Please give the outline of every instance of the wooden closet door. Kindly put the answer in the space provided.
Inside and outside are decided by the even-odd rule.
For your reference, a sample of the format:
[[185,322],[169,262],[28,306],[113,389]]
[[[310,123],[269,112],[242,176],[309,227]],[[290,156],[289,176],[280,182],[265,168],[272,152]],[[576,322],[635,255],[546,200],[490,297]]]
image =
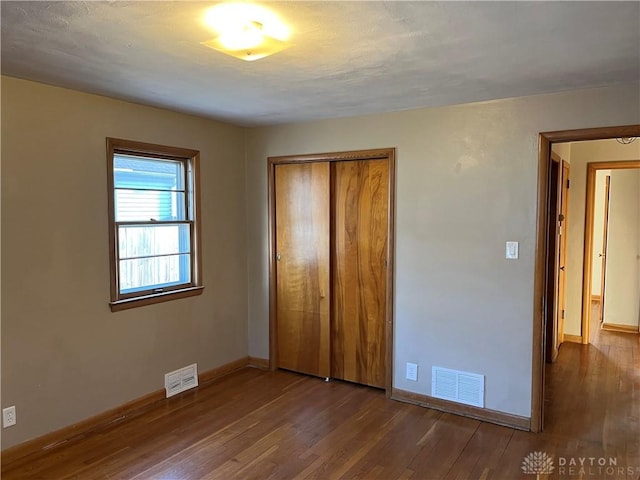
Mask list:
[[379,160],[334,162],[333,167],[333,230],[334,234],[332,346],[332,377],[378,387],[385,387],[386,365],[385,324],[387,305],[387,264],[389,205],[389,181],[388,160]]
[[323,377],[330,377],[330,165],[325,163],[284,164],[275,166],[276,246],[276,268],[277,296],[276,300],[278,360],[277,367]]

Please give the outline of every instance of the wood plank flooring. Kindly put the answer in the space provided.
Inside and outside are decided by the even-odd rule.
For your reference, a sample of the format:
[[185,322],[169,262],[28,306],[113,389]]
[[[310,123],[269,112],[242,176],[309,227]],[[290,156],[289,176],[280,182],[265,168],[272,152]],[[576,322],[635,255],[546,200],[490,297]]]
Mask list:
[[[523,457],[536,450],[554,457],[554,472],[539,478],[566,479],[640,479],[640,340],[638,335],[597,331],[592,345],[563,344],[557,362],[547,369],[546,429],[542,434],[532,434],[386,399],[380,390],[337,381],[329,382],[284,371],[269,372],[248,368],[229,375],[197,390],[176,396],[133,418],[126,418],[70,444],[2,466],[2,480],[27,479],[133,479],[137,480],[246,479],[535,479],[536,475],[527,475],[521,470]],[[598,467],[601,458],[608,465]]]

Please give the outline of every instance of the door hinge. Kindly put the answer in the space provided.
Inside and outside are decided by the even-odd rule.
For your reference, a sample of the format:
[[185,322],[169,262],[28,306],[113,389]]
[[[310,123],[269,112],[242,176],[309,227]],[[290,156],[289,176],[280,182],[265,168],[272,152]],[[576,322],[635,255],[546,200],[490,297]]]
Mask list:
[[565,220],[565,216],[563,214],[559,214],[558,216],[558,220],[559,222],[563,222]]
[[570,187],[570,181],[568,178],[567,181],[566,188],[569,189]]
[[564,308],[561,312],[561,318],[564,319],[565,317],[565,312]]

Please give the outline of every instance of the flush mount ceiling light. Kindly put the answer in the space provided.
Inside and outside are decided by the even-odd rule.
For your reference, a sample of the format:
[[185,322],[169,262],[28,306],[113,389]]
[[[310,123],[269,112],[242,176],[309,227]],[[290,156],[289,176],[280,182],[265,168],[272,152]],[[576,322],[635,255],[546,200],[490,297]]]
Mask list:
[[633,143],[636,139],[638,137],[621,137],[616,139],[618,143],[624,144],[625,145]]
[[229,3],[218,5],[209,9],[204,16],[204,23],[216,33],[216,37],[202,43],[203,45],[242,60],[251,61],[266,57],[283,50],[290,45],[286,42],[290,37],[290,29],[271,11],[261,6],[243,3]]

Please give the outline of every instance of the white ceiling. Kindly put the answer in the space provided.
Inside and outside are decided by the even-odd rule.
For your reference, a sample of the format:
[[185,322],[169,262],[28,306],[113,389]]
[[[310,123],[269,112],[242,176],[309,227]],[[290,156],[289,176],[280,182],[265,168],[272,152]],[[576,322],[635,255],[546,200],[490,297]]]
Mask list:
[[244,62],[199,45],[214,36],[201,22],[202,13],[216,2],[34,1],[1,1],[2,74],[201,115],[241,125],[260,125],[301,121],[478,101],[599,86],[640,80],[640,2],[371,2],[297,1],[265,3],[294,29],[293,47],[271,57],[253,62]]

